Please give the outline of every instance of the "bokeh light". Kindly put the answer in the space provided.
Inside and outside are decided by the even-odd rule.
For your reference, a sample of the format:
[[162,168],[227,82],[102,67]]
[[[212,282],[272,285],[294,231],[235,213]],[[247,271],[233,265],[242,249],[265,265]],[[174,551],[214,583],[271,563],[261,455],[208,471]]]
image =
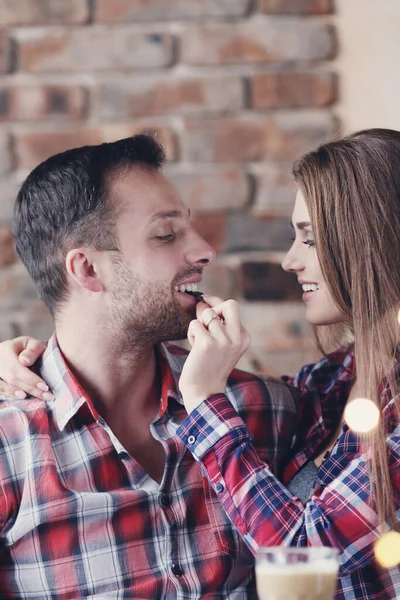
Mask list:
[[344,418],[350,429],[357,433],[366,433],[374,429],[378,425],[380,416],[378,407],[370,400],[366,398],[356,398],[347,404],[344,413]]
[[395,566],[400,563],[400,533],[394,531],[390,531],[382,535],[375,543],[374,549],[377,562],[384,568],[389,568]]

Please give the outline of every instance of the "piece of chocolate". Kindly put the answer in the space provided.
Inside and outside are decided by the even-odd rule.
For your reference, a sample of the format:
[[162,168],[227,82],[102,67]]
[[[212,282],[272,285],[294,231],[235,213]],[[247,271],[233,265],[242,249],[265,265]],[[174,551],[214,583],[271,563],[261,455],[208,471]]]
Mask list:
[[185,293],[186,293],[193,296],[197,301],[198,302],[204,302],[203,295],[203,293],[202,292],[194,291],[185,291]]

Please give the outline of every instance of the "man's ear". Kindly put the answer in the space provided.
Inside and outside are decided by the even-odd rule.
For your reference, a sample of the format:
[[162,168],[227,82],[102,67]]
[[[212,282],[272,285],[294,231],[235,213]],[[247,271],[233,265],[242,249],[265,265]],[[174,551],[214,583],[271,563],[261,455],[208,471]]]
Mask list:
[[98,256],[98,252],[87,248],[79,248],[68,251],[65,261],[66,267],[68,274],[73,280],[77,286],[88,290],[92,292],[99,292],[105,290],[103,283],[100,278],[97,260]]

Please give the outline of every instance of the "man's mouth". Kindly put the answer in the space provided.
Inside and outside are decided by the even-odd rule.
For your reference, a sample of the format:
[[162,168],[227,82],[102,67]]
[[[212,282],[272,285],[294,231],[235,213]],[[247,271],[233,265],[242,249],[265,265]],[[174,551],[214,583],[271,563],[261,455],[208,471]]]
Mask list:
[[198,292],[198,287],[197,283],[185,283],[187,284],[183,284],[174,287],[174,291],[183,293],[187,292],[189,293],[194,292]]
[[193,282],[189,283],[183,284],[174,287],[174,291],[177,292],[185,294],[192,297],[193,298],[198,302],[204,302],[203,296],[203,292],[198,291],[198,287],[197,283]]
[[184,292],[187,294],[193,296],[196,300],[198,302],[205,302],[203,295],[203,293],[198,291],[195,291],[191,292]]

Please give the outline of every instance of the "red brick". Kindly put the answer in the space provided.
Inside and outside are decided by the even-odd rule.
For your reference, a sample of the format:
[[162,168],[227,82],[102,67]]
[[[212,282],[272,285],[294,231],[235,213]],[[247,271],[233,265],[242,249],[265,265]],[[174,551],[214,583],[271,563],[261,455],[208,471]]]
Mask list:
[[8,172],[12,169],[13,165],[13,157],[11,147],[11,139],[10,134],[4,131],[0,131],[0,175]]
[[216,112],[239,109],[243,107],[243,83],[240,77],[235,76],[192,77],[177,78],[161,76],[156,78],[122,79],[109,80],[99,84],[93,93],[93,114],[100,119],[128,118],[151,115],[196,112],[202,111],[211,112]]
[[228,253],[287,251],[290,245],[290,240],[292,236],[292,230],[287,217],[283,218],[276,217],[256,218],[253,215],[232,213],[226,216],[225,234],[223,250]]
[[6,227],[0,227],[0,267],[6,267],[12,264],[16,261],[16,254],[14,249],[13,236],[11,229]]
[[203,278],[199,288],[202,292],[218,296],[224,299],[235,298],[238,290],[237,281],[237,270],[229,259],[225,263],[224,259],[217,259],[203,271]]
[[304,153],[312,149],[332,136],[334,129],[334,120],[329,112],[294,113],[280,114],[273,117],[249,115],[204,119],[187,119],[185,123],[185,134],[182,141],[184,158],[189,161],[210,162],[248,162],[259,161],[265,158],[283,160],[294,160]]
[[265,157],[268,158],[282,160],[295,160],[305,153],[315,149],[319,145],[326,142],[333,137],[336,132],[337,124],[332,114],[328,111],[318,112],[294,112],[278,115],[268,121],[265,131]]
[[0,30],[0,73],[7,73],[10,69],[10,43],[7,32]]
[[217,2],[214,0],[190,0],[185,2],[180,0],[97,0],[95,12],[95,20],[102,22],[133,22],[150,20],[157,21],[204,18],[204,17],[215,18],[238,17],[246,15],[251,0],[230,0],[223,2]]
[[36,305],[38,297],[35,285],[30,277],[21,261],[17,260],[15,264],[1,272],[0,285],[0,315],[4,309],[11,310],[22,311],[21,309],[26,307],[27,301]]
[[39,339],[45,340],[49,338],[53,332],[54,328],[54,322],[48,311],[40,300],[35,298],[25,302],[25,305],[22,310],[17,311],[13,311],[14,331],[20,332],[22,333],[29,332],[30,335]]
[[20,25],[55,24],[81,24],[87,22],[89,17],[88,0],[14,0],[10,1],[6,0],[2,2],[0,13],[0,26]]
[[289,301],[301,301],[302,294],[302,290],[295,277],[282,269],[281,265],[275,262],[249,261],[243,263],[241,267],[241,288],[243,297],[247,300],[258,301],[263,300],[276,302]]
[[185,203],[191,210],[193,214],[240,209],[244,207],[250,201],[251,188],[249,179],[242,169],[229,168],[216,170],[198,169],[182,173],[182,170],[167,168],[166,173],[174,183],[178,189]]
[[31,169],[50,156],[74,147],[110,142],[139,133],[153,133],[165,147],[170,161],[174,156],[174,135],[169,129],[144,123],[136,124],[103,124],[99,126],[93,125],[64,129],[56,129],[51,131],[21,130],[15,134],[15,149],[18,168],[25,169]]
[[185,131],[182,142],[183,148],[183,154],[186,160],[196,162],[245,162],[261,160],[264,155],[264,136],[265,118],[257,120],[251,118],[230,116],[221,118],[201,119],[187,119],[185,123]]
[[[275,352],[283,351],[310,350],[315,347],[309,333],[309,327],[304,318],[304,303],[241,302],[241,315],[244,326],[250,332],[252,339],[252,347]],[[280,375],[284,373],[283,367],[279,371]]]
[[266,302],[240,302],[242,322],[251,335],[251,346],[239,364],[240,367],[253,371],[261,371],[276,376],[285,375],[293,375],[305,364],[314,362],[321,356],[316,350],[315,345],[310,334],[309,327],[304,318],[304,303]]
[[25,175],[12,172],[6,176],[3,175],[0,179],[0,223],[11,223],[13,216],[13,210],[16,197],[21,184]]
[[[12,307],[9,312],[7,312],[5,317],[0,316],[0,342],[7,340],[15,336],[15,325],[12,318],[11,313]],[[2,286],[0,282],[0,295]]]
[[286,72],[282,73],[259,73],[250,78],[250,104],[251,108],[260,109],[294,107],[311,107],[326,106],[332,104],[336,99],[336,79],[334,74],[330,72],[303,72],[295,73]]
[[269,14],[307,14],[311,15],[328,14],[332,12],[334,8],[333,4],[333,0],[260,0],[260,11]]
[[295,61],[325,60],[333,57],[335,49],[334,29],[329,25],[310,21],[298,18],[276,17],[271,17],[258,21],[245,21],[238,23],[197,26],[190,26],[185,29],[182,38],[182,60],[187,63],[197,65],[264,63]]
[[252,214],[260,216],[288,216],[292,214],[296,188],[294,180],[291,173],[292,167],[292,163],[281,163],[268,161],[268,163],[262,163],[258,165],[259,169],[255,174],[256,184],[256,188],[255,201],[251,210]]
[[23,71],[39,73],[44,72],[51,72],[119,70],[127,70],[136,69],[140,70],[165,67],[170,65],[173,59],[173,38],[170,34],[148,33],[141,33],[126,27],[115,27],[111,29],[103,26],[94,26],[85,28],[65,28],[16,30],[15,35],[18,68]]
[[90,128],[86,127],[63,130],[43,131],[34,130],[32,131],[21,131],[15,134],[15,149],[18,168],[25,169],[31,169],[52,155],[66,150],[70,148],[87,145],[98,144],[102,142],[100,129],[95,127]]
[[203,214],[195,216],[192,220],[193,226],[198,232],[217,252],[223,250],[226,245],[226,215],[219,213],[214,213],[212,214]]
[[18,121],[56,119],[79,119],[84,116],[85,104],[85,89],[77,85],[23,84],[0,84],[0,121]]
[[[306,364],[317,362],[321,357],[315,349],[306,347],[304,342],[297,343],[294,350],[271,350],[266,345],[262,346],[257,346],[252,342],[249,349],[238,363],[237,368],[252,372],[259,372],[272,377],[279,377],[283,375],[294,375]],[[269,317],[267,311],[264,311],[264,319]],[[268,303],[265,307],[269,308]],[[253,318],[256,320],[258,316]]]

